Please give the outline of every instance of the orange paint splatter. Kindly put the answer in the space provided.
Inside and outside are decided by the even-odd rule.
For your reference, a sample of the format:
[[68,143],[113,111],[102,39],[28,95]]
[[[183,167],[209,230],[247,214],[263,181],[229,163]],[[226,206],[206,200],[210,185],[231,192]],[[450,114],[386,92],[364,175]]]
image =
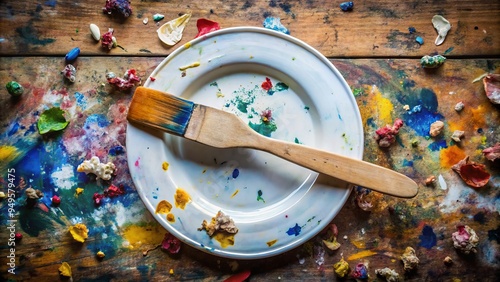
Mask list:
[[441,149],[440,152],[440,163],[443,168],[450,168],[461,160],[465,158],[466,156],[465,152],[462,149],[457,146],[449,146],[451,147]]
[[163,200],[159,202],[156,208],[155,213],[163,214],[167,214],[171,211],[172,207],[172,203],[171,205],[168,201],[165,200]]
[[175,201],[175,205],[177,208],[184,209],[186,206],[191,200],[190,196],[187,192],[180,188],[178,188],[174,196]]

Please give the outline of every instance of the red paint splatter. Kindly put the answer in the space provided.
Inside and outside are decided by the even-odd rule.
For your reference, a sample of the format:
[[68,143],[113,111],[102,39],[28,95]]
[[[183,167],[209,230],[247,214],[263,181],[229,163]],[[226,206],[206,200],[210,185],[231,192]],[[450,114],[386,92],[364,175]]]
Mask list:
[[264,81],[261,85],[261,86],[264,90],[268,91],[272,89],[273,85],[270,79],[271,78],[266,77],[266,81]]
[[136,70],[134,69],[130,69],[125,72],[123,78],[117,77],[114,73],[110,72],[106,74],[106,76],[108,83],[113,85],[121,90],[126,90],[132,88],[135,84],[140,82],[141,78],[136,74]]
[[395,135],[398,134],[399,130],[403,125],[403,121],[400,119],[396,119],[393,126],[387,125],[376,130],[376,134],[375,139],[380,147],[388,147],[393,143],[395,142]]
[[42,203],[38,203],[38,208],[45,212],[49,212],[49,211],[48,207],[44,204]]
[[150,77],[150,80],[154,82],[156,79],[155,77]]
[[18,232],[16,233],[15,234],[15,241],[18,242],[23,238],[23,237],[22,233]]
[[233,275],[223,281],[224,282],[242,282],[246,280],[251,274],[252,273],[248,270],[245,270],[241,272]]
[[201,18],[197,20],[197,23],[198,33],[195,38],[197,38],[201,36],[220,29],[220,25],[216,22],[208,20],[208,19]]
[[52,201],[52,205],[55,206],[59,206],[61,202],[61,200],[59,196],[55,195],[54,195],[51,200]]
[[469,155],[456,164],[452,166],[452,169],[459,174],[460,177],[464,180],[466,184],[474,188],[479,188],[485,186],[488,182],[490,178],[490,174],[485,170],[485,165],[469,161]]
[[93,198],[94,203],[96,206],[100,206],[103,198],[104,198],[104,195],[98,193],[94,193]]
[[139,162],[140,158],[138,158],[135,162],[134,166],[135,165],[137,167],[139,167],[140,163]]
[[110,198],[111,198],[124,194],[125,192],[122,186],[118,187],[112,184],[104,191],[104,195]]
[[180,240],[175,237],[171,234],[170,233],[166,233],[163,240],[161,244],[161,248],[167,251],[172,254],[175,254],[179,252],[181,247],[181,243]]

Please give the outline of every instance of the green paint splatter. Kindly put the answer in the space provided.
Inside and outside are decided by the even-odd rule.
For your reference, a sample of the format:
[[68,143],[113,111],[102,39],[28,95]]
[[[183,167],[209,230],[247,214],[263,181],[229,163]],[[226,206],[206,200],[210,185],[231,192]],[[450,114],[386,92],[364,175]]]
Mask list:
[[356,97],[361,95],[364,94],[364,90],[361,88],[353,88],[352,91],[354,96]]
[[308,106],[304,106],[305,111],[306,110],[310,110],[310,107]]
[[297,144],[302,144],[297,137],[295,137],[294,142]]
[[258,190],[257,195],[258,193],[257,200],[258,201],[263,201],[261,202],[265,203],[265,201],[262,197],[263,193],[262,190]]
[[278,82],[275,87],[275,90],[278,91],[284,91],[289,89],[289,86],[286,84],[282,82]]
[[64,114],[65,113],[61,108],[57,107],[53,107],[43,112],[40,116],[37,123],[37,127],[40,134],[45,134],[49,132],[60,131],[66,128],[70,121],[66,121]]
[[249,121],[249,126],[254,130],[260,134],[265,136],[270,137],[272,132],[276,131],[277,130],[277,126],[274,122],[270,121],[272,122],[262,122],[258,124],[250,122]]

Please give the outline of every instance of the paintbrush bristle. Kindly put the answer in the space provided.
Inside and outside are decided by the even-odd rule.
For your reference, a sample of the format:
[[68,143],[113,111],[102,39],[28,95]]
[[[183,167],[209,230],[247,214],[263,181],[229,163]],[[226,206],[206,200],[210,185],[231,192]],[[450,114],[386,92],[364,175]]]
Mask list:
[[145,125],[163,130],[176,135],[183,136],[189,123],[195,103],[163,92],[141,86],[136,88],[128,113],[127,119],[131,122]]

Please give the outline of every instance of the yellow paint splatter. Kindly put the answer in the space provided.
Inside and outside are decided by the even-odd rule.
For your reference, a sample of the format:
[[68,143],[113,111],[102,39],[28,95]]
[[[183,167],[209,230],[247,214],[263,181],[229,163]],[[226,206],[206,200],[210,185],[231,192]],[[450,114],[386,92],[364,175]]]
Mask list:
[[191,42],[188,42],[184,44],[185,49],[187,49],[191,47]]
[[169,167],[169,163],[165,161],[165,162],[162,163],[162,169],[165,171],[167,171]]
[[170,269],[169,272],[170,275],[173,275],[174,274],[174,270],[172,269]]
[[123,232],[123,238],[128,241],[129,245],[127,246],[131,249],[137,248],[144,244],[151,245],[156,245],[160,243],[163,239],[166,232],[167,231],[160,226],[161,225],[156,224],[152,225],[130,225],[125,228]]
[[168,213],[166,217],[167,221],[171,222],[171,223],[175,222],[175,218],[174,214],[170,213]]
[[366,246],[365,241],[360,239],[354,240],[353,239],[349,241],[359,249],[363,249],[367,247]]
[[67,262],[63,262],[59,268],[60,275],[67,277],[71,277],[72,275],[71,267],[70,266]]
[[265,243],[270,247],[274,245],[274,244],[279,240],[275,239],[267,242]]
[[231,195],[231,199],[232,198],[238,194],[239,193],[239,189],[238,189]]
[[377,253],[370,250],[366,250],[359,252],[348,257],[347,260],[352,261],[350,260],[355,260],[360,259],[366,257],[372,256],[376,254],[378,254]]
[[17,159],[21,156],[21,154],[16,147],[7,145],[2,145],[4,146],[0,146],[0,171],[5,171],[7,170],[7,166]]
[[191,200],[190,195],[184,190],[180,188],[179,187],[176,191],[175,196],[174,194],[175,205],[177,208],[184,209],[186,206]]
[[83,243],[88,237],[88,231],[87,226],[81,223],[79,223],[74,225],[69,228],[69,231],[72,236],[74,240]]
[[155,213],[160,214],[167,214],[171,211],[172,207],[172,204],[165,200],[163,200],[159,202],[156,208]]
[[[373,116],[377,116],[380,121],[380,126],[393,123],[392,113],[394,109],[394,107],[390,99],[384,97],[376,85],[372,86],[366,86],[365,92],[370,93],[373,98],[370,98],[360,105],[360,110],[364,124],[366,124],[367,119]],[[375,108],[376,113],[372,112]]]
[[234,237],[235,234],[231,234],[226,232],[216,232],[213,237],[214,238],[220,243],[222,248],[225,248],[229,246],[233,246],[235,242]]
[[84,189],[82,188],[76,188],[75,192],[75,196],[77,196],[77,197],[83,193]]
[[190,68],[194,68],[200,66],[200,62],[197,61],[187,65],[179,67],[179,70],[182,71],[186,70]]
[[220,92],[217,92],[216,95],[217,98],[221,98],[226,96],[222,93]]
[[450,168],[461,160],[465,158],[466,154],[465,153],[460,147],[456,146],[449,146],[451,147],[441,149],[440,152],[440,163],[443,168]]

